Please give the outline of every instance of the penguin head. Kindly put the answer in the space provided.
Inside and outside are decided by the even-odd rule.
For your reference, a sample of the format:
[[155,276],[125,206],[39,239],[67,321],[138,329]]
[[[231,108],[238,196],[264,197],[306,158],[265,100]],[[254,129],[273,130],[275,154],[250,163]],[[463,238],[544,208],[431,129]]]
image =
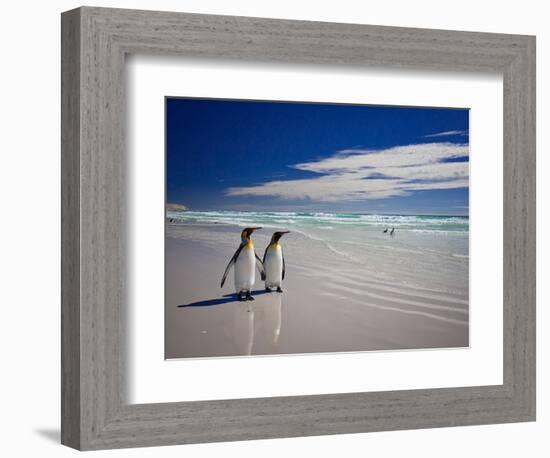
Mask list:
[[244,242],[249,240],[252,233],[257,230],[262,229],[261,227],[249,227],[251,228],[246,228],[242,231],[241,236],[242,241]]
[[281,237],[285,234],[289,233],[291,231],[279,231],[281,232],[277,232],[273,233],[271,241],[271,243],[277,243]]

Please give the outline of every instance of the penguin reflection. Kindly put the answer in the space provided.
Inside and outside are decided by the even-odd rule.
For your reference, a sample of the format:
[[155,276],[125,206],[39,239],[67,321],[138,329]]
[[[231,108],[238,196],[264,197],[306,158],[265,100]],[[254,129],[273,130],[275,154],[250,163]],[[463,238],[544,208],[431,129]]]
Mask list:
[[282,295],[265,295],[253,305],[245,304],[238,304],[238,311],[232,316],[234,317],[232,334],[234,341],[235,348],[238,354],[248,355],[269,354],[277,353],[277,347],[282,325]]

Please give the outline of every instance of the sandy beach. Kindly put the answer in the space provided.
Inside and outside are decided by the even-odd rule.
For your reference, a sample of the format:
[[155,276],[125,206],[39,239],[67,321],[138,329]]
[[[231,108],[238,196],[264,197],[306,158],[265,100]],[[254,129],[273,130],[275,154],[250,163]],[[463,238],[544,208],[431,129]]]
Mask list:
[[[167,224],[166,249],[166,295],[165,314],[166,358],[210,357],[325,352],[464,347],[469,345],[468,272],[467,235],[450,239],[437,233],[401,230],[392,238],[382,232],[382,226],[366,229],[355,239],[357,231],[335,232],[329,225],[307,232],[288,227],[292,232],[282,240],[286,262],[286,276],[283,293],[265,293],[263,283],[257,274],[253,302],[238,302],[233,291],[233,273],[229,276],[224,288],[220,288],[220,280],[226,265],[239,244],[242,225],[173,220]],[[274,228],[266,227],[253,235],[257,254],[261,257]],[[322,230],[331,235],[324,238]]]

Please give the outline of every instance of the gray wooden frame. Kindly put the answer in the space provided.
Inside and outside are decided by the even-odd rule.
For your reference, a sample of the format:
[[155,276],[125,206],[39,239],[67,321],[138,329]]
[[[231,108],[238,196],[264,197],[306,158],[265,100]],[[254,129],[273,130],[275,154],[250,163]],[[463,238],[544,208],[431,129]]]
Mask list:
[[[81,450],[346,433],[526,421],[535,420],[535,37],[525,36],[280,20],[85,7],[62,13],[62,443]],[[457,71],[499,72],[504,76],[504,370],[502,385],[452,388],[154,404],[130,405],[126,400],[125,342],[126,282],[125,207],[125,55],[129,53],[156,53],[215,58],[247,59],[280,62],[386,66]]]

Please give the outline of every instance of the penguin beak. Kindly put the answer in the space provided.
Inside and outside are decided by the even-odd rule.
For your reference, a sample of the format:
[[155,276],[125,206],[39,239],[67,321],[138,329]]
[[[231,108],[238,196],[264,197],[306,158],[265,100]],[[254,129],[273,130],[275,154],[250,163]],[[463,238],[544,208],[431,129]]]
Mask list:
[[253,227],[255,228],[251,228],[251,232],[255,232],[254,231],[262,229],[262,227]]

